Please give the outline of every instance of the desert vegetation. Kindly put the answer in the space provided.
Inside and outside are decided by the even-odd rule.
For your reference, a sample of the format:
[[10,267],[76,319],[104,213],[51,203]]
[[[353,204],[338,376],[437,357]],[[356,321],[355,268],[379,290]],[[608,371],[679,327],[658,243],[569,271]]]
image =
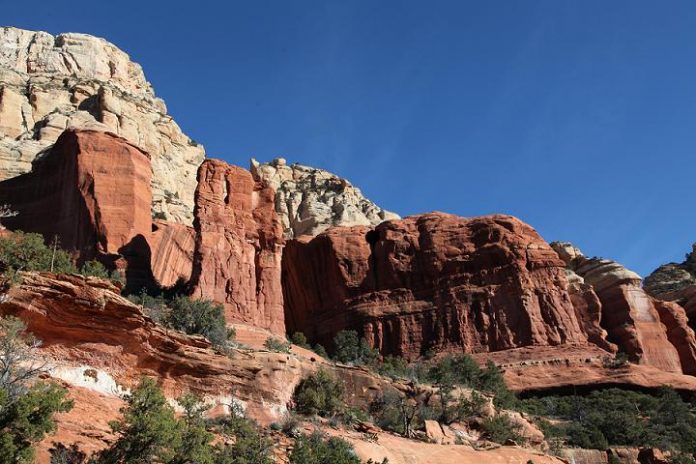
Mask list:
[[26,332],[26,327],[22,321],[13,317],[0,318],[0,462],[9,463],[29,464],[34,462],[36,444],[55,430],[56,424],[54,417],[56,413],[69,411],[74,404],[67,397],[67,391],[55,383],[39,380],[39,375],[45,373],[45,366],[40,360],[36,351],[39,342]]
[[128,300],[143,307],[144,312],[156,322],[164,326],[189,335],[201,335],[208,339],[215,348],[224,351],[230,348],[234,341],[235,335],[234,329],[227,327],[225,319],[223,306],[210,300],[194,299],[180,294],[169,299],[162,294],[150,295],[144,291],[137,295],[129,295]]
[[694,412],[694,404],[683,399],[672,389],[665,388],[654,394],[644,393],[613,388],[594,391],[587,395],[549,396],[522,400],[520,404],[521,409],[537,417],[537,421],[548,438],[558,438],[567,446],[596,449],[605,449],[612,446],[653,447],[677,452],[692,453],[696,452],[696,416]]

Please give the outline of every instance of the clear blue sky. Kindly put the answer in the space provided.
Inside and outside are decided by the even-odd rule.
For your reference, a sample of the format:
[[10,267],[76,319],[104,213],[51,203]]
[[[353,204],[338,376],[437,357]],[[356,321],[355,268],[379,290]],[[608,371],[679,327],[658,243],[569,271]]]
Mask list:
[[247,167],[250,156],[265,160],[277,157],[327,169],[348,178],[376,203],[404,215],[437,210],[468,216],[500,212],[513,214],[533,225],[548,240],[570,240],[589,254],[614,258],[644,275],[664,261],[681,260],[696,238],[696,4],[693,0],[675,1],[435,1],[305,1],[293,0],[229,2],[80,1],[60,2],[0,0],[0,23],[51,32],[86,32],[109,39],[138,61],[184,131],[206,146],[208,155]]

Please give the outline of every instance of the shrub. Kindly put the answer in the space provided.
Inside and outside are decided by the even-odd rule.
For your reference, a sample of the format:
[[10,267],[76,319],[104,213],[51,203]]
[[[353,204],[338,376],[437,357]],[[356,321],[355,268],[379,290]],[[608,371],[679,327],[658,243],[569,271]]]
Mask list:
[[343,423],[347,425],[351,425],[360,422],[367,422],[371,421],[371,417],[369,415],[364,409],[351,407],[345,409],[342,414],[342,419]]
[[26,271],[51,271],[57,273],[75,273],[76,269],[69,254],[60,248],[57,237],[50,247],[45,244],[41,234],[17,232],[0,236],[0,263],[3,270]]
[[205,337],[216,347],[221,348],[225,348],[228,342],[233,336],[234,332],[227,328],[222,305],[213,302],[209,300],[194,300],[184,296],[177,296],[168,304],[170,310],[165,320],[168,326],[185,333],[191,335],[197,334]]
[[295,413],[289,412],[284,415],[282,423],[280,425],[282,431],[287,435],[293,437],[299,436],[299,427],[300,423],[299,419]]
[[342,385],[323,369],[319,369],[316,373],[310,375],[300,381],[294,392],[295,409],[301,414],[312,415],[330,416],[340,411],[343,405],[343,389]]
[[603,360],[603,367],[610,369],[617,369],[625,366],[629,363],[629,358],[627,354],[623,352],[618,352],[612,357],[605,357]]
[[0,388],[0,462],[28,464],[34,462],[34,444],[42,440],[45,435],[55,431],[56,424],[53,417],[55,413],[68,411],[72,408],[73,402],[66,399],[67,390],[55,384],[47,382],[38,382],[16,397],[12,398],[7,390]]
[[365,339],[359,337],[357,332],[353,330],[342,330],[336,334],[333,341],[334,345],[334,354],[333,359],[341,363],[368,364],[372,362],[378,358],[378,352],[370,347]]
[[49,450],[50,458],[50,464],[82,464],[86,462],[87,457],[85,453],[81,451],[77,445],[73,444],[68,447],[60,443],[54,443],[52,448]]
[[176,400],[184,410],[183,418],[179,420],[181,431],[181,445],[174,458],[171,464],[187,464],[191,463],[202,464],[213,464],[214,460],[213,448],[209,445],[215,436],[206,429],[205,412],[210,409],[199,397],[190,393],[188,393]]
[[557,419],[564,422],[553,426],[545,425],[545,429],[551,429],[554,434],[564,438],[568,445],[596,449],[605,449],[611,446],[640,446],[692,453],[696,451],[696,418],[689,403],[684,402],[674,390],[663,389],[653,395],[644,393],[622,390],[613,388],[595,391],[585,396],[572,395],[525,399],[521,404],[523,409],[532,414]]
[[464,386],[494,395],[494,403],[497,407],[510,409],[514,408],[517,400],[513,393],[506,387],[502,371],[491,360],[487,363],[485,368],[481,369],[475,361],[469,355],[452,355],[443,358],[430,368],[425,377],[445,391],[456,386]]
[[154,380],[145,377],[127,398],[127,405],[121,409],[123,416],[119,421],[114,421],[110,425],[114,433],[118,435],[116,442],[109,448],[100,453],[99,462],[105,464],[116,464],[124,462],[136,464],[156,462],[170,463],[182,446],[182,425],[175,416],[174,410],[169,404]]
[[339,438],[334,437],[327,439],[320,433],[316,432],[309,436],[301,436],[296,442],[295,446],[289,456],[290,464],[360,464],[360,461],[349,443]]
[[494,416],[484,419],[481,425],[485,438],[493,442],[503,444],[509,441],[512,441],[519,444],[521,442],[522,438],[519,433],[519,426],[515,425],[511,420],[510,417],[504,414],[498,414]]
[[306,349],[310,349],[310,346],[305,335],[301,332],[294,332],[290,338],[290,341],[295,345]]
[[312,349],[316,354],[324,358],[328,359],[330,357],[329,356],[325,348],[320,344],[316,344]]
[[110,273],[106,269],[101,262],[95,260],[91,260],[84,263],[80,269],[79,273],[85,276],[90,276],[102,278],[107,279],[111,277]]
[[0,462],[31,463],[34,459],[34,444],[42,440],[45,435],[51,433],[55,428],[54,413],[70,411],[73,402],[65,399],[67,390],[53,383],[37,381],[37,376],[45,371],[43,363],[38,362],[35,349],[39,346],[39,341],[26,333],[26,326],[22,321],[14,317],[0,318]]
[[374,363],[374,370],[380,374],[394,379],[397,378],[406,378],[412,373],[409,368],[408,363],[403,358],[394,356],[388,355],[380,362]]
[[234,444],[220,447],[216,450],[215,464],[272,464],[271,453],[271,442],[261,436],[256,425],[245,417],[242,409],[235,403],[231,408],[229,414],[220,421],[218,421],[221,426],[220,432],[225,435],[234,437]]
[[265,348],[271,351],[281,353],[290,353],[291,347],[290,343],[285,340],[281,340],[273,337],[270,337],[265,340],[264,345]]
[[412,437],[417,426],[422,425],[423,421],[432,417],[429,411],[416,391],[409,391],[407,394],[403,395],[393,390],[388,390],[379,398],[374,401],[370,406],[370,411],[375,417],[379,426],[384,429],[398,433],[408,438]]

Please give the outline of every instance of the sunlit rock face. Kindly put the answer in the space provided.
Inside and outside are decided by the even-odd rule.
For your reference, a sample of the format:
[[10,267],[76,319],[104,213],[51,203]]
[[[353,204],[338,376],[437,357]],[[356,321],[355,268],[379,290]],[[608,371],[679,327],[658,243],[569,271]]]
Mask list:
[[199,172],[199,183],[196,195],[195,229],[196,237],[192,276],[190,286],[195,297],[212,299],[224,304],[227,320],[235,322],[242,322],[280,334],[285,334],[283,300],[281,284],[281,261],[284,242],[280,221],[274,209],[274,191],[253,179],[251,172],[218,160],[207,159],[202,165]]
[[331,347],[332,336],[341,329],[355,329],[363,333],[369,342],[384,353],[416,357],[428,351],[453,351],[480,352],[499,351],[525,346],[550,346],[570,343],[587,344],[587,335],[576,315],[567,287],[564,264],[550,247],[531,227],[515,218],[501,215],[475,218],[466,218],[440,213],[432,213],[383,223],[374,228],[362,226],[332,228],[313,238],[305,237],[289,241],[284,252],[283,271],[287,329],[301,331],[314,340]]
[[608,333],[610,340],[618,345],[619,349],[632,357],[634,361],[656,367],[667,372],[696,374],[696,339],[693,331],[688,325],[688,320],[684,310],[681,306],[660,301],[650,296],[641,286],[642,279],[639,275],[614,261],[602,258],[587,258],[577,247],[565,242],[555,242],[551,245],[565,262],[569,270],[583,279],[584,283],[590,286],[601,304],[601,325]]
[[285,236],[291,238],[306,235],[314,236],[333,226],[376,225],[386,220],[398,219],[399,216],[383,209],[364,197],[360,190],[352,185],[349,181],[327,171],[297,164],[287,165],[285,159],[279,158],[269,163],[260,163],[252,159],[251,164],[251,171],[255,178],[275,190],[275,208],[281,219]]
[[197,169],[205,157],[204,149],[185,135],[167,112],[164,102],[156,97],[140,66],[130,60],[127,54],[105,40],[84,34],[62,34],[55,36],[3,26],[0,30],[0,181],[28,172],[34,159],[53,145],[66,128],[88,129],[115,133],[149,154],[152,159],[152,210],[174,222],[192,224]]

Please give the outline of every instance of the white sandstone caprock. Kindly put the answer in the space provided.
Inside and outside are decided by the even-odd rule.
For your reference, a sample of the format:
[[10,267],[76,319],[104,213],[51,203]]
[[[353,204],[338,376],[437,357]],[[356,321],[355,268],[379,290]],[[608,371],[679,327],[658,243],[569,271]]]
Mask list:
[[260,163],[252,158],[250,170],[255,179],[271,187],[276,191],[275,208],[282,221],[286,238],[297,237],[303,235],[316,235],[333,226],[376,225],[386,220],[399,219],[398,215],[381,208],[363,196],[360,190],[346,180],[326,171],[297,164],[288,165],[283,158],[278,158],[269,163]]
[[153,212],[162,213],[171,221],[191,225],[193,217],[194,195],[197,182],[197,169],[205,157],[204,149],[185,135],[167,112],[165,103],[155,95],[140,66],[130,60],[128,55],[106,40],[83,34],[66,33],[54,36],[45,32],[36,32],[3,26],[0,30],[0,181],[32,170],[31,164],[38,154],[49,148],[66,128],[97,129],[120,135],[150,154],[153,168]]

